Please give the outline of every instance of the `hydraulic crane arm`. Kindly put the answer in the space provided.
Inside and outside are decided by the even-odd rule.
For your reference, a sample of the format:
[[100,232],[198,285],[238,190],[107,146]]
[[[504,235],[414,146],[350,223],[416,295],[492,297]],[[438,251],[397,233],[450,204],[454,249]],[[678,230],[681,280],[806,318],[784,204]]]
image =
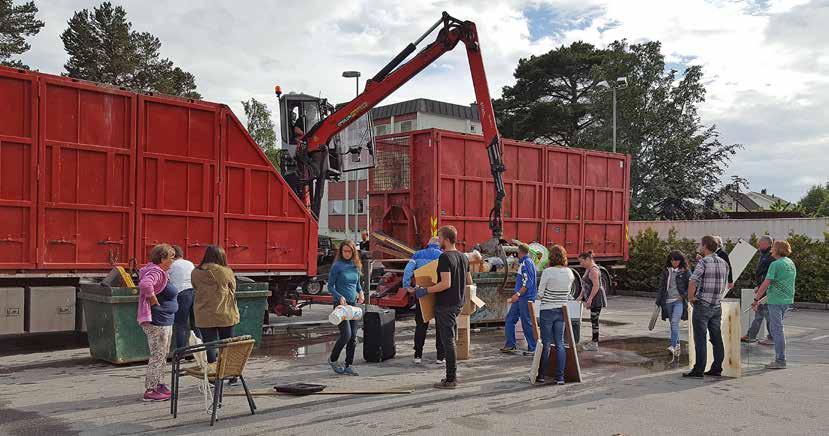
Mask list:
[[[306,151],[309,155],[320,153],[324,156],[307,160],[320,166],[313,171],[318,180],[313,194],[312,209],[317,216],[321,204],[324,181],[327,176],[327,168],[321,167],[328,164],[328,144],[332,137],[354,122],[411,79],[447,52],[453,50],[460,41],[465,45],[485,141],[495,188],[495,201],[489,217],[489,225],[494,239],[500,239],[503,233],[502,208],[505,191],[502,176],[505,169],[502,159],[502,147],[491,100],[475,24],[469,21],[459,21],[445,12],[439,20],[415,42],[410,44],[368,82],[363,92],[354,99],[311,128],[304,136]],[[414,51],[419,43],[442,24],[437,38],[409,61],[400,65]]]

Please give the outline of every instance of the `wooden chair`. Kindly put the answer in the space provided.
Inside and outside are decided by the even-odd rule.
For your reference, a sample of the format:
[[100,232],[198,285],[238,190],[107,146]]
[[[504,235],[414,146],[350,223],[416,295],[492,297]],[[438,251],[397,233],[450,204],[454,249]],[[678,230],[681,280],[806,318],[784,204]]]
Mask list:
[[[240,380],[244,389],[252,415],[255,414],[256,406],[253,398],[242,374],[255,343],[251,336],[240,336],[176,349],[173,356],[173,362],[171,386],[171,414],[177,418],[180,379],[182,375],[195,377],[201,379],[207,378],[214,386],[211,420],[210,426],[214,426],[217,416],[217,410],[222,404],[224,381],[235,378]],[[218,354],[217,361],[204,367],[198,366],[182,368],[181,364],[186,356],[205,351],[208,349],[216,349]]]

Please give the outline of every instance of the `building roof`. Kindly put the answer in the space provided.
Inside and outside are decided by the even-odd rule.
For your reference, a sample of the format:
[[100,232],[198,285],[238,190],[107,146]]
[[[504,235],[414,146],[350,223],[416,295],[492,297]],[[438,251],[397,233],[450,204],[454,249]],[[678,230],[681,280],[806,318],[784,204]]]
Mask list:
[[773,204],[779,201],[783,204],[789,204],[790,202],[772,194],[768,194],[763,192],[752,192],[754,191],[748,193],[749,196],[753,198],[758,198],[766,201],[770,204]]
[[371,113],[373,119],[378,119],[415,113],[419,112],[475,121],[480,121],[480,117],[476,105],[465,106],[444,102],[421,98],[410,100],[383,106],[375,107]]
[[747,211],[761,211],[764,209],[759,205],[747,195],[741,192],[737,193],[730,191],[725,191],[722,195],[729,198],[733,199],[738,205]]

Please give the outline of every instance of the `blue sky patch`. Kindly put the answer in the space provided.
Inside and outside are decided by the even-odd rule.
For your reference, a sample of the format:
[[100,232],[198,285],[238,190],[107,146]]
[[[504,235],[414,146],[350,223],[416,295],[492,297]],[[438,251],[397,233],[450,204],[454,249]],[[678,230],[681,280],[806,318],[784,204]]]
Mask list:
[[604,13],[603,8],[597,6],[584,8],[579,10],[568,10],[560,9],[547,5],[540,5],[527,8],[522,12],[527,19],[530,33],[530,39],[534,41],[546,37],[561,37],[565,33],[572,30],[584,29],[592,25],[593,21]]

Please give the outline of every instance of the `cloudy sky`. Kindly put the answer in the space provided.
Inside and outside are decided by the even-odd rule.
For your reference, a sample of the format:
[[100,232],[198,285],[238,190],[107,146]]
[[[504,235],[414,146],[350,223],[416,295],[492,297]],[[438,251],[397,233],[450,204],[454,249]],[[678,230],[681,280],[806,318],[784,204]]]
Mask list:
[[[152,32],[162,40],[162,55],[196,75],[199,92],[207,99],[229,104],[237,114],[243,114],[239,101],[252,97],[274,103],[273,86],[278,83],[285,90],[326,96],[335,103],[353,98],[354,82],[341,77],[342,70],[358,70],[369,77],[432,24],[443,11],[477,22],[491,90],[498,97],[502,86],[512,84],[512,73],[519,58],[545,51],[580,39],[602,46],[621,37],[631,41],[660,40],[673,68],[695,63],[703,66],[709,96],[702,109],[704,123],[718,125],[723,142],[745,144],[727,173],[748,177],[752,191],[764,188],[786,199],[797,200],[813,184],[826,182],[829,157],[829,32],[829,0],[708,0],[645,1],[555,0],[331,0],[277,1],[115,0],[126,8],[135,30]],[[449,54],[387,99],[387,103],[422,97],[467,104],[475,99],[462,49]],[[74,11],[95,6],[99,1],[70,0],[36,0],[45,28],[31,41],[32,49],[22,60],[44,72],[61,73],[66,57],[59,36]]]

